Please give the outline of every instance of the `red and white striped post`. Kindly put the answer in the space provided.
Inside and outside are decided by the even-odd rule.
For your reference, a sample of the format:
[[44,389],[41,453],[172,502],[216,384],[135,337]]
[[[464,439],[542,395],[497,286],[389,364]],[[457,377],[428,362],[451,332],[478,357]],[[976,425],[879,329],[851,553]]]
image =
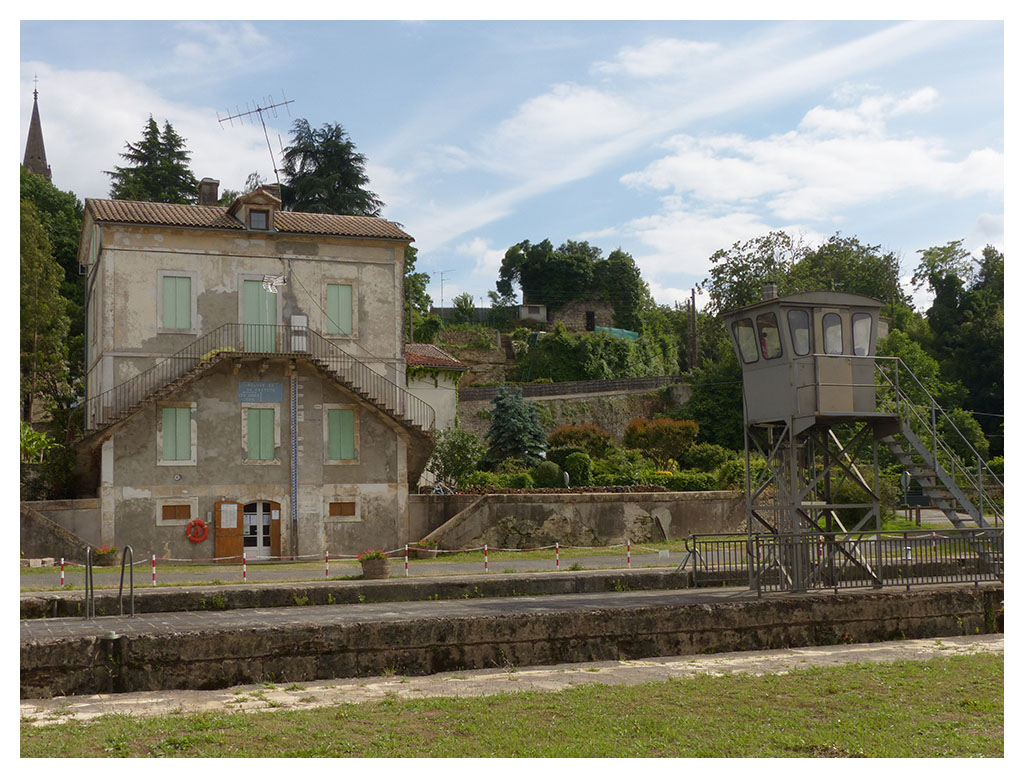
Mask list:
[[152,586],[156,586],[156,563],[155,554],[151,554],[151,559]]
[[325,551],[325,578],[329,578],[329,551]]
[[65,584],[65,561],[62,556],[60,564],[60,584],[62,588]]
[[627,568],[630,569],[631,567],[631,542],[627,539]]
[[404,553],[404,558],[405,574],[408,578],[409,574],[409,549],[408,544],[405,544]]
[[485,543],[484,550],[484,567],[485,573],[488,572],[488,547]]
[[933,552],[936,548],[936,534],[933,530],[932,537],[932,546]]
[[556,571],[559,567],[559,544],[556,540],[555,549],[555,559]]
[[242,559],[242,572],[243,582],[247,581],[246,560],[246,554],[243,550]]

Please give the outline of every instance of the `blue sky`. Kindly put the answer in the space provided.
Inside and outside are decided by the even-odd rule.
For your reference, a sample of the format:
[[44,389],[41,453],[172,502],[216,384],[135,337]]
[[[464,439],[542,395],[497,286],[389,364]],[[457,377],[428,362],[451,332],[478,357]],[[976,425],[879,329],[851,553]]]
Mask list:
[[[608,252],[620,247],[634,256],[659,303],[681,302],[707,273],[712,252],[774,229],[788,230],[813,246],[837,231],[899,253],[909,278],[921,249],[961,238],[973,252],[991,244],[1003,249],[1003,25],[999,22],[706,22],[343,22],[43,22],[20,23],[20,153],[24,145],[37,75],[44,138],[56,185],[83,198],[108,196],[110,170],[126,140],[137,141],[148,116],[170,121],[187,140],[196,176],[218,178],[223,188],[239,189],[252,170],[273,181],[270,153],[259,125],[220,126],[218,117],[283,94],[295,102],[270,123],[271,145],[287,144],[292,119],[341,123],[367,159],[372,188],[388,204],[384,214],[416,237],[420,271],[444,273],[444,301],[465,290],[484,305],[506,248],[519,241],[586,239]],[[428,290],[440,304],[440,274]]]

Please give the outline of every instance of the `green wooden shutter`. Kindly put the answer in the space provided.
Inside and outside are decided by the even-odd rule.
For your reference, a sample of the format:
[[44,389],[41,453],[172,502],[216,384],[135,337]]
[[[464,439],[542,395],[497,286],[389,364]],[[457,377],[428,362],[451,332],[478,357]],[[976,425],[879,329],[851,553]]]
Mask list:
[[274,458],[274,409],[268,409],[248,408],[247,413],[247,459],[252,460],[270,460]]
[[162,459],[168,461],[191,460],[191,425],[190,408],[164,407],[162,411]]
[[162,327],[169,329],[191,329],[191,277],[164,276],[162,280]]
[[353,409],[330,409],[328,413],[328,459],[333,460],[350,460],[355,459],[354,431],[355,427],[355,415]]
[[328,334],[352,334],[352,286],[345,284],[329,284],[327,288],[327,312],[328,318],[326,330]]

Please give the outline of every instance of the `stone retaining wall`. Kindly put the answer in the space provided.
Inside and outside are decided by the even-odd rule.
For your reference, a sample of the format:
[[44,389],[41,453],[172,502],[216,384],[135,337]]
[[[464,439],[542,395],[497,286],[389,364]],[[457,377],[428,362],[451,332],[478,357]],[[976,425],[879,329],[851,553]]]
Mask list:
[[264,681],[291,682],[392,673],[418,675],[457,670],[650,657],[1002,632],[1003,587],[983,586],[904,592],[778,597],[711,604],[702,602],[627,608],[596,605],[585,610],[513,609],[481,617],[387,618],[344,623],[293,624],[288,626],[238,629],[209,628],[181,632],[34,641],[21,644],[21,694],[23,698],[181,688],[221,688]]

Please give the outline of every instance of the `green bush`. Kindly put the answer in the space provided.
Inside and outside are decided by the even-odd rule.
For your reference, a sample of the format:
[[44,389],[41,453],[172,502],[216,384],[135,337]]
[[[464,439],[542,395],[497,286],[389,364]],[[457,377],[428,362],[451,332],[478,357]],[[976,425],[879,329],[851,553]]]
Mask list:
[[709,491],[717,489],[716,476],[712,473],[692,469],[678,472],[667,478],[664,485],[672,491]]
[[518,489],[530,489],[534,488],[535,484],[533,479],[529,472],[512,472],[497,476],[498,484],[501,488]]
[[474,434],[464,429],[454,428],[441,430],[434,449],[427,464],[427,468],[440,481],[455,488],[465,485],[464,479],[475,469],[485,450],[483,446]]
[[463,486],[472,486],[491,487],[498,488],[502,486],[499,475],[486,471],[477,470],[464,477],[463,482]]
[[575,452],[568,455],[565,460],[564,467],[570,478],[570,486],[588,486],[592,484],[593,478],[593,467],[591,458],[585,452]]
[[705,442],[699,442],[691,445],[683,453],[680,463],[685,469],[699,470],[709,473],[713,473],[724,463],[735,456],[735,453],[719,445]]
[[627,425],[623,441],[625,446],[642,450],[645,455],[655,460],[658,464],[667,469],[669,459],[680,459],[696,438],[699,428],[698,424],[692,420],[679,420],[663,417],[654,419],[634,418]]
[[555,488],[564,487],[564,479],[562,474],[562,470],[556,463],[549,461],[544,461],[537,465],[531,472],[535,486],[543,488]]
[[[745,489],[745,460],[741,457],[735,457],[724,462],[714,473],[717,489],[724,490]],[[751,455],[752,474],[755,481],[760,477],[767,466],[761,456]]]
[[587,454],[583,448],[576,446],[564,446],[549,449],[546,453],[547,460],[554,462],[564,469],[567,469],[566,464],[568,457],[573,454],[578,453]]
[[517,474],[529,472],[529,467],[525,461],[513,457],[509,457],[498,464],[495,470],[498,474]]
[[646,483],[642,478],[642,474],[646,471],[654,472],[656,468],[654,462],[643,455],[640,451],[627,449],[616,449],[608,457],[594,461],[594,484],[599,486],[632,485]]
[[990,470],[995,474],[1002,477],[1004,470],[1004,457],[998,456],[990,460],[989,460],[987,464]]

